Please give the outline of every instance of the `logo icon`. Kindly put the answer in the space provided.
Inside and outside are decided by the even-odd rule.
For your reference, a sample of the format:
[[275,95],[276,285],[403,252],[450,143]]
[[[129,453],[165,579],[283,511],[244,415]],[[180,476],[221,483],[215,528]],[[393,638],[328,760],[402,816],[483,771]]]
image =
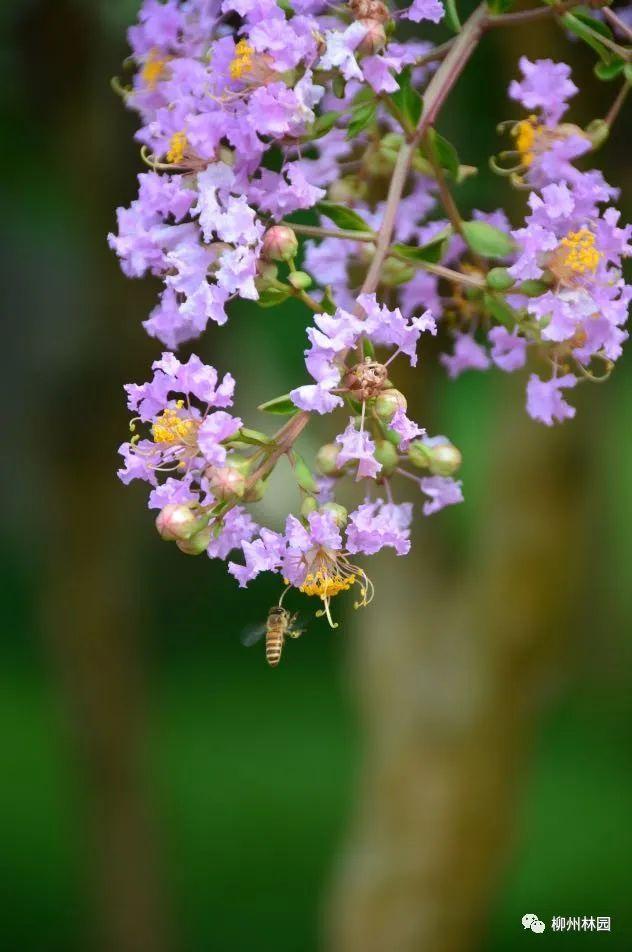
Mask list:
[[535,914],[527,914],[522,917],[522,924],[524,929],[529,929],[535,933],[543,933],[545,930],[545,923],[539,919]]

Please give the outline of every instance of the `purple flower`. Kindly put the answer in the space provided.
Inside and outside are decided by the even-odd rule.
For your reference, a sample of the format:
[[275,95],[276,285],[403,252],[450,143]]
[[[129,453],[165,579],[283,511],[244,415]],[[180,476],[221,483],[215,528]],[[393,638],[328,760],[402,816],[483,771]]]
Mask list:
[[463,501],[463,497],[461,489],[461,482],[448,477],[436,476],[424,477],[420,480],[420,486],[423,493],[430,498],[423,505],[423,513],[427,516],[434,514],[445,507],[459,503]]
[[382,468],[381,464],[375,459],[375,444],[367,432],[362,429],[357,431],[354,421],[350,420],[348,425],[344,432],[336,437],[336,442],[342,447],[338,457],[338,463],[340,467],[353,460],[359,461],[356,475],[356,481],[365,478],[375,478]]
[[527,385],[527,412],[533,419],[544,423],[549,426],[575,416],[575,408],[566,403],[560,391],[566,389],[574,387],[578,382],[575,376],[568,374],[545,381],[541,380],[537,375],[532,374]]
[[435,336],[437,331],[435,320],[430,312],[426,311],[421,315],[413,318],[409,321],[404,318],[399,308],[391,311],[384,305],[378,305],[375,294],[363,294],[358,297],[358,303],[364,310],[367,316],[364,327],[366,334],[375,345],[393,346],[409,357],[412,366],[416,366],[417,362],[416,350],[418,341],[422,333],[428,332]]
[[226,461],[227,450],[221,443],[235,435],[242,425],[242,419],[234,417],[222,410],[219,410],[208,414],[203,420],[199,427],[197,434],[198,448],[209,464],[216,465],[221,465]]
[[349,515],[349,520],[346,532],[347,540],[347,550],[351,553],[373,554],[385,547],[393,547],[399,555],[406,555],[410,549],[410,528],[413,507],[411,503],[395,504],[380,500],[361,505]]
[[366,34],[366,28],[357,20],[343,31],[331,30],[325,34],[326,49],[319,62],[318,67],[323,70],[339,69],[346,80],[363,79],[362,72],[354,56],[354,52]]
[[232,550],[241,548],[244,542],[250,542],[259,530],[258,525],[241,505],[228,510],[207,548],[207,553],[210,558],[218,558],[224,560]]
[[518,61],[524,78],[519,82],[515,80],[510,84],[509,93],[511,98],[518,101],[528,110],[541,110],[550,122],[557,122],[567,107],[567,102],[578,90],[570,78],[570,67],[564,63],[555,63],[549,59],[543,59],[532,62],[524,56]]
[[468,369],[485,370],[490,366],[490,361],[483,347],[478,344],[469,334],[458,334],[455,339],[454,355],[441,355],[439,360],[446,369],[449,377],[453,379]]
[[402,13],[402,17],[409,19],[414,22],[419,22],[428,20],[434,23],[439,23],[445,14],[444,8],[440,0],[413,0],[411,6]]
[[400,436],[399,449],[405,452],[413,439],[424,436],[426,431],[418,426],[416,423],[408,418],[404,410],[400,407],[396,411],[388,425],[390,429],[396,432]]
[[258,539],[244,541],[241,547],[244,555],[245,565],[231,561],[228,565],[228,570],[238,582],[240,587],[244,587],[259,574],[264,571],[279,571],[286,548],[286,543],[283,536],[262,526]]
[[508,373],[523,367],[526,361],[527,342],[517,331],[509,332],[504,326],[496,326],[490,330],[488,336],[492,344],[491,357],[495,365]]

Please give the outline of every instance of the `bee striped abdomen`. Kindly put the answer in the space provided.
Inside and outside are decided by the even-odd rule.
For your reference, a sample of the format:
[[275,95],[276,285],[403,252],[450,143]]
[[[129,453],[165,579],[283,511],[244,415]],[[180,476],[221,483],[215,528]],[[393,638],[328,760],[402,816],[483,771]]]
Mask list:
[[266,639],[266,660],[270,666],[277,666],[280,662],[284,641],[284,635],[281,628],[268,628]]

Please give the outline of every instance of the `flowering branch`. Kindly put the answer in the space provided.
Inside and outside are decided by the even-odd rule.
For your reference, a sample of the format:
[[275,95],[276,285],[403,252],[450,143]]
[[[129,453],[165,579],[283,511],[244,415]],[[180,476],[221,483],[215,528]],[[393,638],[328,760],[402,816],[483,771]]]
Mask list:
[[[483,2],[462,26],[450,3],[454,39],[428,50],[394,38],[399,19],[439,22],[445,12],[440,0],[416,0],[396,13],[381,0],[350,0],[344,11],[303,0],[225,0],[215,23],[205,0],[146,0],[130,37],[136,70],[131,87],[115,86],[141,118],[141,156],[150,169],[139,176],[138,199],[118,213],[118,233],[109,237],[128,277],[152,274],[163,284],[160,299],[143,326],[166,347],[146,383],[127,385],[131,438],[121,446],[121,480],[146,482],[159,533],[185,553],[227,560],[229,572],[243,587],[264,570],[278,574],[285,587],[270,615],[272,630],[290,631],[291,615],[282,602],[289,588],[318,600],[318,614],[334,624],[330,603],[335,596],[354,587],[357,608],[369,603],[374,588],[357,559],[391,546],[399,556],[409,551],[413,502],[395,499],[412,482],[422,495],[425,516],[462,501],[459,450],[444,437],[432,437],[408,415],[406,395],[392,383],[404,358],[416,367],[419,347],[428,334],[450,341],[438,359],[451,379],[468,370],[520,371],[531,352],[544,368],[527,383],[527,413],[547,426],[575,415],[566,393],[582,381],[598,382],[610,374],[627,335],[623,328],[632,291],[621,277],[621,260],[630,253],[630,228],[620,227],[615,208],[600,209],[616,195],[597,169],[580,172],[573,162],[602,145],[629,92],[627,77],[605,119],[596,119],[584,130],[561,119],[576,89],[566,64],[520,58],[521,76],[510,85],[509,95],[527,114],[500,127],[513,141],[490,165],[511,185],[530,192],[524,226],[513,229],[502,209],[461,214],[455,196],[461,181],[473,171],[434,126],[452,90],[486,30],[555,17],[601,58],[595,72],[603,82],[627,75],[629,55],[604,24],[572,13],[571,2],[516,13],[492,14]],[[272,437],[250,426],[232,412],[235,381],[193,355],[184,363],[174,354],[182,343],[202,335],[209,321],[224,325],[238,297],[266,310],[294,298],[311,310],[304,361],[308,381],[259,405],[260,411],[289,417]],[[298,495],[283,527],[257,524],[250,508],[268,492],[268,477],[287,455]],[[311,465],[297,451],[297,443],[313,415],[339,421]],[[358,502],[351,512],[337,500],[337,487],[345,483]],[[295,212],[314,216],[309,224],[292,222]],[[279,662],[279,642],[267,660]]]

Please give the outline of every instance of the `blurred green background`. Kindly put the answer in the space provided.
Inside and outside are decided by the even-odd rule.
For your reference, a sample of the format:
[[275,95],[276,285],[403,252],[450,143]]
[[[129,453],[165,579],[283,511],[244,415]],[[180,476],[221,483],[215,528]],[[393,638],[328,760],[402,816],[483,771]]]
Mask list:
[[[264,580],[240,593],[220,563],[188,558],[157,540],[141,487],[124,488],[115,480],[116,448],[128,430],[121,384],[144,379],[159,347],[140,327],[156,296],[156,282],[127,282],[106,245],[116,206],[131,201],[141,164],[132,137],[136,122],[108,87],[126,55],[125,29],[136,13],[131,0],[5,0],[0,9],[2,252],[6,352],[3,369],[4,515],[0,557],[4,596],[0,660],[0,948],[30,952],[108,949],[308,952],[321,946],[351,952],[368,946],[339,924],[359,902],[353,886],[389,847],[389,834],[372,844],[386,802],[407,796],[416,864],[428,846],[428,872],[408,890],[405,863],[387,884],[433,927],[406,938],[370,926],[374,900],[357,915],[371,927],[377,952],[517,949],[540,946],[632,948],[630,899],[632,534],[631,354],[626,355],[606,387],[581,387],[577,419],[552,432],[524,420],[521,383],[495,373],[466,376],[452,385],[428,368],[420,382],[415,415],[433,432],[446,432],[463,451],[466,504],[416,528],[415,553],[404,570],[394,557],[378,560],[376,616],[350,619],[336,633],[316,624],[272,673],[258,650],[244,651],[237,636],[246,623],[263,618],[277,591]],[[592,77],[593,54],[545,23],[487,37],[438,125],[482,173],[462,191],[465,208],[507,206],[518,223],[524,199],[486,171],[486,156],[499,149],[494,124],[518,114],[505,95],[520,54],[568,59],[583,90],[570,115],[581,124],[606,112],[616,90]],[[249,408],[292,385],[300,374],[305,315],[287,305],[277,312],[245,307],[224,329],[212,328],[197,351],[239,381],[238,409],[259,427]],[[392,786],[379,783],[393,746],[379,735],[406,693],[404,640],[413,632],[419,675],[407,719],[413,741]],[[608,180],[622,187],[630,218],[629,116],[623,117],[600,157]],[[558,936],[549,930],[553,916],[612,916],[611,934]],[[531,911],[550,925],[535,939],[519,922]],[[472,684],[484,699],[484,718],[472,717]],[[448,833],[432,845],[436,822]],[[407,597],[393,602],[400,581]]]

